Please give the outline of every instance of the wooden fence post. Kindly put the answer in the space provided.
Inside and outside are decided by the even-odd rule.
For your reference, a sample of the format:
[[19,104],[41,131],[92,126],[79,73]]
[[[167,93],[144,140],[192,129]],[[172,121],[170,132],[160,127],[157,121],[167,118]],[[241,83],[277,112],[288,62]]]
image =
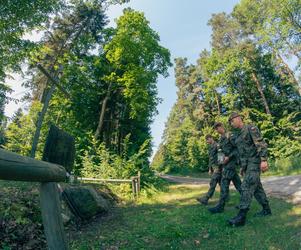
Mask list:
[[48,249],[51,250],[68,250],[61,214],[61,209],[58,191],[57,183],[51,182],[41,183],[40,190],[40,196],[41,208],[44,230],[46,236]]
[[75,149],[74,144],[74,140],[71,136],[55,127],[56,126],[52,126],[48,135],[43,155],[43,162],[32,158],[26,157],[4,150],[0,149],[0,179],[35,182],[41,182],[40,189],[40,196],[41,210],[45,234],[47,241],[48,250],[67,250],[68,248],[61,215],[61,207],[57,182],[64,181],[66,180],[66,171],[64,167],[71,171],[73,166]]
[[132,190],[133,196],[135,199],[136,195],[136,181],[135,177],[131,177],[132,183]]
[[138,171],[138,193],[140,193],[141,188],[140,183],[141,185],[141,173],[142,172]]
[[[59,197],[59,192],[58,188],[57,183],[51,182],[45,182],[41,184],[41,191],[40,193],[42,217],[44,226],[44,229],[47,241],[47,245],[49,250],[67,250],[68,247],[64,230],[64,226],[62,220],[61,209],[61,205]],[[75,147],[74,138],[62,130],[53,125],[51,125],[46,141],[43,154],[43,160],[45,161],[62,165],[66,170],[70,172],[72,171],[75,155]]]

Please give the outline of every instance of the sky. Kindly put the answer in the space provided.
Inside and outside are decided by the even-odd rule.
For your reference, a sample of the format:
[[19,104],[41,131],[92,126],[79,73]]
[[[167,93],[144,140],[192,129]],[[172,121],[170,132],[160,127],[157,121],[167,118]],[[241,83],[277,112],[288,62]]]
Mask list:
[[[181,57],[186,57],[191,64],[195,64],[200,52],[204,49],[210,49],[211,28],[207,24],[212,14],[222,12],[230,13],[239,0],[143,0],[132,0],[128,3],[123,5],[117,5],[110,7],[107,13],[110,21],[110,26],[114,26],[115,19],[122,15],[123,8],[130,7],[138,11],[144,12],[146,18],[150,23],[151,28],[158,32],[161,40],[161,45],[169,49],[171,53],[172,61],[176,58]],[[171,67],[167,78],[160,77],[157,83],[159,96],[162,100],[158,107],[158,114],[154,119],[151,128],[153,139],[153,149],[154,153],[159,145],[169,113],[176,100],[176,91],[174,73],[173,67]],[[11,96],[15,98],[21,98],[26,90],[21,87],[21,80],[19,76],[14,76],[15,79],[7,82],[14,90]],[[10,117],[18,107],[24,107],[24,104],[11,102],[6,107],[6,115]]]

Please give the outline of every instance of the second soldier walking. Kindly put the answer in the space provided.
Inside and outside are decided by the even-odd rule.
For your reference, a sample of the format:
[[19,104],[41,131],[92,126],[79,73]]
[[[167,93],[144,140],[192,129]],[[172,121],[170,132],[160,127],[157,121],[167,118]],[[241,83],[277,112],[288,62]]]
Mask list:
[[208,205],[208,200],[212,197],[215,191],[215,189],[218,183],[220,186],[221,178],[222,167],[218,164],[217,160],[217,144],[212,136],[213,135],[206,135],[206,141],[209,146],[209,174],[211,175],[210,186],[208,191],[206,195],[197,199],[197,201],[198,201],[204,205]]
[[207,209],[212,213],[220,213],[224,211],[224,207],[227,200],[229,196],[229,190],[230,182],[232,181],[237,191],[241,194],[241,181],[239,176],[237,172],[238,164],[238,158],[237,149],[234,147],[233,142],[234,139],[232,134],[226,132],[223,123],[217,122],[214,126],[215,130],[220,134],[220,138],[217,145],[218,151],[218,164],[223,166],[222,173],[220,198],[218,204],[214,207]]

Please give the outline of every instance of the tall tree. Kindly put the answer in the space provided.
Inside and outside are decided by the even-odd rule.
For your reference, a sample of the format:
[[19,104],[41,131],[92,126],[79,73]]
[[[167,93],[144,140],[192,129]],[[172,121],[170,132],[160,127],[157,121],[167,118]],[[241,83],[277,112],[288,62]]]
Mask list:
[[0,79],[2,82],[6,74],[6,70],[10,68],[15,69],[19,69],[19,62],[23,61],[35,44],[24,38],[25,33],[41,27],[47,23],[51,14],[58,10],[62,3],[61,1],[57,0],[34,1],[30,0],[19,1],[17,0],[3,0],[0,4],[0,32],[1,36],[0,43]]
[[[126,8],[123,15],[117,21],[117,25],[116,29],[113,33],[112,38],[104,47],[105,56],[110,66],[109,72],[102,78],[106,84],[106,93],[100,101],[100,112],[98,124],[94,135],[97,139],[103,132],[104,118],[112,116],[115,121],[117,126],[121,126],[123,137],[128,133],[132,133],[132,129],[127,129],[122,123],[131,123],[130,127],[140,130],[141,135],[141,139],[137,138],[139,146],[149,135],[149,125],[153,116],[156,112],[156,106],[158,102],[156,82],[159,75],[167,76],[167,70],[170,65],[170,52],[159,44],[160,39],[157,33],[149,27],[149,23],[143,14]],[[122,106],[113,108],[111,105],[108,109],[109,103],[109,98],[115,101],[119,99],[123,104]],[[135,138],[135,133],[131,135]],[[116,139],[120,142],[120,138]]]
[[[62,72],[63,65],[67,63],[71,53],[75,51],[78,54],[87,52],[90,49],[95,47],[96,43],[100,38],[100,32],[106,23],[106,19],[103,8],[101,3],[87,1],[77,3],[70,7],[67,12],[66,8],[61,16],[55,17],[49,31],[44,38],[44,45],[38,52],[33,60],[34,62],[39,64],[39,68],[42,69],[43,76],[38,78],[39,82],[34,83],[40,86],[44,86],[44,89],[40,88],[45,94],[44,104],[37,123],[37,126],[33,140],[31,153],[31,157],[34,157],[37,147],[43,120],[51,98],[55,90],[55,87],[60,87],[60,91],[66,93],[61,86],[59,82],[59,77]],[[86,40],[83,44],[82,40]]]
[[258,1],[242,0],[234,9],[232,14],[240,24],[245,35],[251,37],[258,45],[262,46],[267,50],[274,54],[276,59],[282,66],[280,69],[285,78],[289,78],[292,85],[298,90],[301,96],[301,85],[299,85],[293,70],[289,68],[283,57],[290,58],[292,55],[298,59],[298,63],[297,67],[300,71],[301,59],[301,9],[301,5],[299,0],[284,0],[280,2],[275,0],[266,0]]
[[[178,89],[178,99],[171,112],[166,124],[163,138],[152,165],[158,169],[168,171],[172,170],[181,171],[189,169],[199,163],[199,168],[204,170],[206,165],[206,150],[204,135],[208,133],[214,134],[211,127],[215,121],[223,121],[226,125],[227,115],[233,110],[242,112],[248,122],[256,123],[262,130],[264,137],[270,144],[270,153],[274,158],[296,156],[301,144],[298,126],[301,116],[301,100],[298,90],[298,82],[293,72],[282,57],[293,55],[298,58],[300,42],[299,22],[300,18],[300,7],[295,0],[284,1],[284,5],[273,0],[264,0],[258,1],[242,0],[229,15],[222,13],[214,14],[208,23],[212,28],[211,52],[202,51],[196,65],[187,66],[185,60],[178,60],[176,66],[176,85]],[[195,105],[190,105],[186,94],[191,88],[191,81],[196,75],[198,80],[195,85],[199,94],[195,96],[202,108],[197,110]],[[200,111],[201,115],[199,123],[190,117]],[[199,138],[198,143],[193,142],[193,138]]]

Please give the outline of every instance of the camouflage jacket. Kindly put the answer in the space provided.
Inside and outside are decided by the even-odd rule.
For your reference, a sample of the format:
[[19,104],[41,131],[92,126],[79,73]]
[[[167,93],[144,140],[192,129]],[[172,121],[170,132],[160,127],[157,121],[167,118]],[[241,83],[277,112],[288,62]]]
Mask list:
[[237,148],[235,146],[235,139],[233,135],[234,134],[227,133],[226,134],[221,136],[218,143],[218,148],[220,148],[223,153],[226,156],[224,157],[229,157],[229,162],[223,167],[228,168],[235,168],[237,164],[237,160],[238,156]]
[[213,144],[209,145],[209,169],[214,170],[220,169],[219,168],[217,161],[217,144],[215,141]]
[[237,135],[235,139],[235,144],[237,148],[239,154],[240,162],[243,168],[245,168],[246,167],[248,163],[260,163],[262,159],[263,160],[267,160],[267,145],[263,139],[259,130],[256,126],[250,125],[244,125],[243,127]]

